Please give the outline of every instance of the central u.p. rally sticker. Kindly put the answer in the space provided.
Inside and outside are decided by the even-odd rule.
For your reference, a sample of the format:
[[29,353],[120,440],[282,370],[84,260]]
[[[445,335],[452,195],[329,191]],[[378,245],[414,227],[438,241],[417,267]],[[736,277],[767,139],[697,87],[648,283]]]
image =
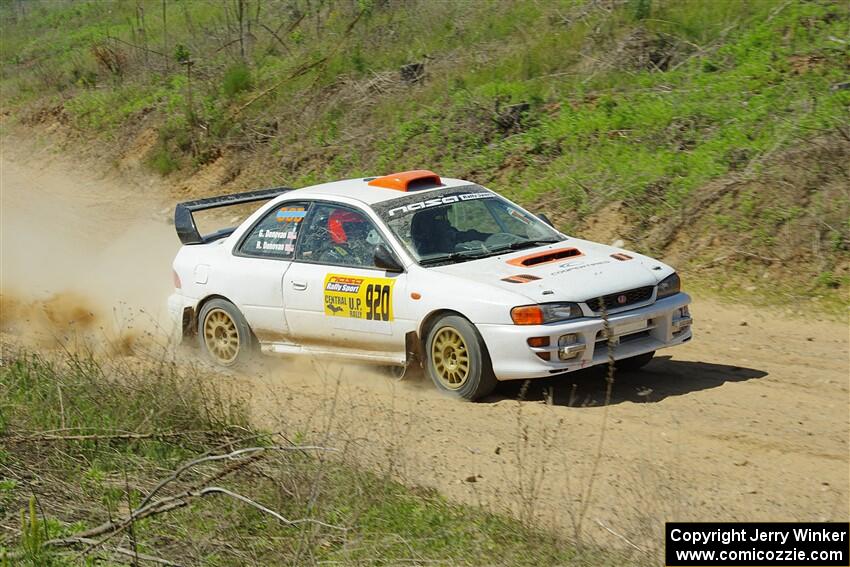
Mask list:
[[393,321],[392,302],[392,290],[395,280],[388,278],[379,278],[355,276],[339,274],[327,274],[324,283],[324,311],[326,316],[341,317],[373,321]]

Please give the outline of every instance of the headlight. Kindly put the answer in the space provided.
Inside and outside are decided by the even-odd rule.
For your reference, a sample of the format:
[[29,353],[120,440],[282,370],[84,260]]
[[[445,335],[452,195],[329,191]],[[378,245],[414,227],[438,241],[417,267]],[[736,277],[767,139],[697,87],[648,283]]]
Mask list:
[[657,294],[656,299],[668,297],[680,292],[681,288],[681,280],[677,273],[673,273],[660,282],[657,286]]
[[582,312],[577,303],[561,302],[563,303],[550,303],[515,307],[511,311],[511,317],[514,323],[518,325],[537,325],[562,321],[582,317]]

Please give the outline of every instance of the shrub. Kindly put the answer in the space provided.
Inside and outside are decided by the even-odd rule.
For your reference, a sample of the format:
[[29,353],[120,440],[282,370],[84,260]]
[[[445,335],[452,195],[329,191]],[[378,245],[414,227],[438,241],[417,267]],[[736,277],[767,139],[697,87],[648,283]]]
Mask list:
[[172,154],[166,145],[157,145],[157,147],[148,159],[148,163],[155,171],[164,176],[169,174],[178,169],[180,165],[177,159]]
[[223,78],[222,87],[224,93],[226,97],[231,98],[244,91],[250,90],[252,86],[251,70],[244,64],[240,63],[232,66],[226,70]]
[[632,7],[635,20],[639,20],[637,21],[648,19],[651,13],[651,0],[635,0]]

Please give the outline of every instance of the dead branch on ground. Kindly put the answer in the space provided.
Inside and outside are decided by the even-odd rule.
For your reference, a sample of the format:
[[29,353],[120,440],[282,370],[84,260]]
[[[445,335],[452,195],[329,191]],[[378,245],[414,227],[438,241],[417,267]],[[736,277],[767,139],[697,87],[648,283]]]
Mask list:
[[[337,449],[320,446],[275,445],[240,448],[227,453],[207,455],[186,462],[157,484],[138,505],[122,518],[112,519],[99,525],[67,537],[50,539],[42,543],[44,547],[60,548],[85,546],[75,557],[80,558],[102,546],[113,537],[132,528],[134,523],[145,518],[156,516],[184,507],[193,500],[215,495],[227,496],[275,518],[286,526],[309,524],[328,529],[344,531],[348,528],[308,517],[291,519],[268,507],[244,495],[220,486],[211,486],[212,482],[216,481],[259,460],[271,452],[298,452],[304,454],[311,452],[331,452]],[[201,465],[221,461],[231,461],[228,465],[176,494],[154,500],[154,496],[169,484],[176,481],[188,471]],[[172,566],[177,564],[158,557],[138,553],[134,550],[114,546],[107,548],[110,552],[127,555],[158,564]],[[116,438],[138,438],[153,437],[157,434],[121,434]],[[56,436],[89,439],[94,436]],[[110,438],[110,436],[100,436],[97,438]]]

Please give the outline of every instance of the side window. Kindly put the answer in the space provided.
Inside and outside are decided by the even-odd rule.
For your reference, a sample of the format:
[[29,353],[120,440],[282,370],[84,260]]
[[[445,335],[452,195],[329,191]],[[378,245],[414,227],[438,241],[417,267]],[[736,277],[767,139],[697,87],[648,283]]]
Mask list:
[[292,259],[295,252],[295,245],[310,203],[285,203],[271,211],[258,223],[251,230],[243,241],[238,252],[243,255],[280,259]]
[[370,219],[360,212],[343,206],[324,204],[316,204],[312,210],[298,250],[298,259],[306,261],[335,265],[370,268],[374,267],[374,253],[377,246],[382,244],[390,249],[383,237]]

